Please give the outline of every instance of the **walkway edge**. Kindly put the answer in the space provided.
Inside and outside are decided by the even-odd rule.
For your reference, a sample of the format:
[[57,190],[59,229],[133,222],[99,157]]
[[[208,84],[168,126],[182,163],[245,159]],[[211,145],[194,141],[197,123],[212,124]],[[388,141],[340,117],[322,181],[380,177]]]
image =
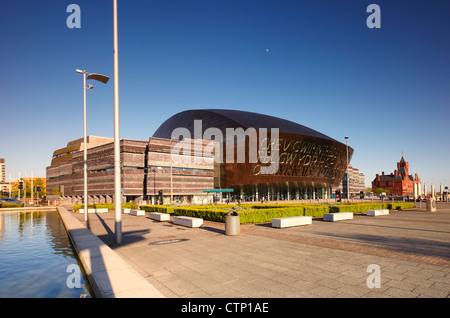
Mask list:
[[96,297],[103,298],[165,298],[162,294],[130,265],[125,261],[73,216],[63,207],[56,207],[60,216],[82,264]]
[[55,206],[32,206],[30,207],[25,207],[5,208],[0,208],[0,213],[3,212],[31,212],[50,211],[54,211],[58,208]]

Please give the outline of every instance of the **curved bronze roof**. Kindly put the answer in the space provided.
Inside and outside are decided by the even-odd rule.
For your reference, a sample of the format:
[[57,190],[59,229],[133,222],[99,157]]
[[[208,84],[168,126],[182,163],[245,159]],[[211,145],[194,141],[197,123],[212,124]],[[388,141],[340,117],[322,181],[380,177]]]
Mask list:
[[262,128],[269,130],[272,128],[278,128],[280,133],[291,133],[315,137],[335,141],[335,140],[315,130],[291,121],[272,116],[251,112],[237,110],[221,109],[200,109],[196,110],[189,110],[178,113],[166,120],[156,131],[152,137],[166,138],[170,140],[172,132],[175,128],[182,127],[187,128],[193,136],[194,129],[194,120],[202,120],[202,130],[213,127],[217,128],[224,132],[226,128],[236,128],[240,127],[244,129],[251,128],[257,129]]

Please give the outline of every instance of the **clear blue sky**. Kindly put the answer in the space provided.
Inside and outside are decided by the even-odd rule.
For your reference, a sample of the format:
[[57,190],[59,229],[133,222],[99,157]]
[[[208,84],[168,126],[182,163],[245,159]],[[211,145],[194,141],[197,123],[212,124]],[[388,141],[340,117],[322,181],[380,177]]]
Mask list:
[[[450,110],[450,1],[310,0],[306,1],[262,0],[147,0],[119,0],[119,18],[120,120],[121,138],[147,140],[165,119],[180,111],[197,108],[222,108],[246,110],[285,118],[310,127],[344,143],[344,136],[350,136],[349,145],[355,149],[351,163],[365,175],[368,186],[378,172],[392,173],[403,153],[412,173],[417,172],[424,183],[450,186],[450,136],[449,132]],[[111,76],[109,84],[93,82],[94,88],[88,92],[88,135],[113,137],[113,66],[112,1],[53,0],[25,1],[2,1],[0,8],[0,114],[1,124],[0,157],[6,158],[8,180],[24,174],[45,177],[45,168],[50,164],[53,151],[66,146],[66,142],[83,137],[82,76],[75,72],[76,68]],[[68,29],[66,7],[73,2],[81,7],[81,29]],[[368,29],[366,7],[373,2],[381,7],[381,29]]]

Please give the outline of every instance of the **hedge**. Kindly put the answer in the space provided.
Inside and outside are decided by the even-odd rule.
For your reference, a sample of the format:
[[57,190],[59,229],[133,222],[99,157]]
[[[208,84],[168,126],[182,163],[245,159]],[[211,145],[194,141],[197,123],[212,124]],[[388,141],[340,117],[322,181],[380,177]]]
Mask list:
[[280,208],[269,208],[257,209],[242,211],[237,212],[240,217],[240,223],[260,223],[271,222],[273,218],[287,217],[296,216],[304,216],[304,207],[300,207]]
[[222,209],[212,209],[212,207],[205,206],[187,207],[175,207],[156,205],[144,205],[139,208],[148,212],[159,212],[171,214],[179,216],[188,216],[202,218],[206,220],[221,222],[224,222],[225,215],[228,213],[228,210]]
[[362,213],[366,213],[368,210],[381,209],[398,210],[412,208],[414,207],[414,203],[408,202],[403,202],[399,203],[360,203],[348,204],[348,203],[337,205],[330,205],[330,213],[337,212],[345,212]]
[[399,210],[412,208],[415,206],[414,203],[410,202],[402,202],[400,203],[387,203],[387,208],[390,210]]
[[387,209],[387,204],[385,203],[358,203],[354,204],[350,204],[330,205],[329,209],[330,213],[341,212],[365,213],[368,210],[383,209]]
[[414,203],[349,203],[347,204],[332,205],[324,204],[309,204],[257,205],[242,205],[237,208],[233,206],[222,205],[210,206],[180,207],[175,207],[156,205],[146,205],[140,206],[140,209],[150,212],[158,212],[202,218],[205,220],[220,222],[224,222],[226,214],[231,210],[236,210],[235,212],[239,215],[241,224],[250,223],[260,223],[271,222],[273,218],[296,216],[303,216],[322,217],[327,213],[343,212],[364,213],[368,210],[375,209],[382,209],[397,210],[410,208],[414,207]]
[[[100,203],[96,204],[88,204],[88,209],[93,209],[108,208],[108,210],[114,210],[115,208],[115,204],[113,203]],[[122,203],[122,208],[125,208],[138,209],[138,205],[135,203],[124,203],[123,205]],[[72,207],[75,212],[79,210],[80,209],[84,209],[84,204],[76,204]]]

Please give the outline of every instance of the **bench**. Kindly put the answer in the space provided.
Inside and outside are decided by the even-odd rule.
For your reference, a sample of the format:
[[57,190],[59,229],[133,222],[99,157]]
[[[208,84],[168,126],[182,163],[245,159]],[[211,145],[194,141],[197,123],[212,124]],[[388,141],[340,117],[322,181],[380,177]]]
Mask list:
[[122,213],[127,214],[129,214],[131,210],[130,208],[122,208]]
[[173,223],[176,224],[185,226],[190,227],[201,227],[203,224],[203,220],[202,218],[198,218],[185,216],[174,216],[173,219]]
[[145,211],[143,210],[137,210],[131,209],[133,210],[130,210],[129,214],[135,216],[145,216]]
[[99,213],[106,213],[108,212],[108,208],[98,208],[94,210],[96,211],[94,212]]
[[369,216],[376,216],[385,215],[389,215],[389,210],[387,209],[379,209],[377,210],[368,210],[366,214]]
[[325,214],[323,215],[323,219],[326,221],[331,221],[331,222],[335,221],[344,220],[353,219],[353,213],[351,212],[337,212],[335,213],[331,213]]
[[170,221],[170,214],[166,213],[156,212],[150,212],[148,217],[151,219],[159,221]]
[[293,217],[288,217],[276,218],[272,219],[272,227],[278,228],[282,228],[296,226],[311,224],[312,224],[312,217],[310,216],[291,216]]
[[[89,209],[88,207],[88,213],[95,213],[96,211],[96,209]],[[84,213],[84,209],[79,209],[79,213]]]

